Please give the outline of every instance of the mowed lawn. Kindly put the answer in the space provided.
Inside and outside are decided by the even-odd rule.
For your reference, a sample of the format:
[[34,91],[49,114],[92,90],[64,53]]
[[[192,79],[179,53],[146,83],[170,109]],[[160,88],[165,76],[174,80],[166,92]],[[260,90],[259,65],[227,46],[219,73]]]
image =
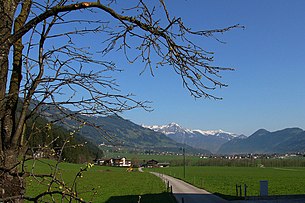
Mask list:
[[[82,174],[82,177],[77,177],[77,191],[80,197],[87,201],[102,203],[103,202],[111,203],[122,202],[137,202],[141,197],[141,203],[164,202],[172,202],[172,198],[169,194],[165,192],[166,188],[164,183],[157,177],[147,172],[141,173],[136,170],[133,172],[127,172],[126,168],[94,166]],[[71,186],[75,176],[81,167],[85,168],[85,164],[82,165],[78,164],[61,163],[59,167],[60,169],[58,175],[59,178],[64,180],[66,185]],[[39,183],[43,179],[31,177],[27,179],[26,195],[31,196],[35,196],[43,192],[45,192],[48,186],[49,180],[45,180]],[[34,171],[38,174],[49,174],[51,170],[49,164],[54,165],[54,162],[46,161],[47,165],[40,162],[35,163]],[[60,190],[59,186],[54,185],[52,190]],[[28,164],[28,170],[31,170],[33,164]]]
[[268,180],[269,192],[270,195],[282,195],[301,194],[305,194],[305,168],[271,168],[249,167],[228,167],[190,166],[186,166],[186,179],[183,178],[183,167],[174,167],[155,169],[153,170],[167,174],[185,180],[190,183],[229,199],[233,199],[236,195],[236,184],[242,185],[242,193],[244,196],[244,184],[247,184],[247,196],[255,196],[259,195],[259,184],[260,180]]

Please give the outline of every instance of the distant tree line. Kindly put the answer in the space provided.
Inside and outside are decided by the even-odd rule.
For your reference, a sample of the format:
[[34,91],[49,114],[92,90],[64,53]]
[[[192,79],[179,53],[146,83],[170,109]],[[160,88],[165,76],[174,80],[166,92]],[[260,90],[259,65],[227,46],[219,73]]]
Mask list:
[[[305,158],[301,157],[297,158],[288,158],[282,159],[278,158],[264,159],[233,159],[229,160],[229,159],[214,158],[202,159],[198,160],[192,159],[186,159],[185,164],[188,166],[218,166],[239,167],[305,167]],[[184,164],[183,160],[182,159],[180,160],[169,160],[170,165],[173,166],[183,166]]]
[[[26,133],[26,137],[29,143],[29,148],[27,154],[31,156],[41,156],[44,158],[57,158],[61,152],[61,157],[62,161],[74,163],[78,163],[91,162],[96,158],[100,158],[103,154],[102,150],[92,143],[88,141],[76,132],[75,134],[71,135],[71,130],[68,130],[61,126],[55,125],[50,124],[45,118],[37,117],[33,123],[33,120],[29,121],[29,126],[32,126],[32,128],[27,128]],[[65,147],[63,147],[63,143],[67,143]]]

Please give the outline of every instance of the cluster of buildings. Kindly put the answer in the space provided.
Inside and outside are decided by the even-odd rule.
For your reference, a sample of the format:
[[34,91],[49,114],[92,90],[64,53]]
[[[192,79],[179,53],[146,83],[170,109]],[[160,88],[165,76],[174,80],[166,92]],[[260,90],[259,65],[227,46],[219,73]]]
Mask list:
[[[123,157],[119,158],[108,158],[98,159],[94,160],[95,165],[107,166],[124,167],[133,167],[133,164],[131,160],[126,158],[127,157]],[[159,162],[156,160],[153,159],[145,162],[145,161],[142,162],[144,163],[140,164],[140,167],[154,168],[157,167],[169,167],[169,163],[163,163]]]
[[120,158],[110,158],[98,159],[94,160],[94,162],[96,165],[109,166],[126,167],[131,167],[132,165],[132,164],[131,160],[128,159],[124,157]]
[[153,159],[146,162],[147,163],[142,164],[142,167],[151,168],[156,168],[156,167],[160,168],[165,167],[169,167],[169,163],[165,162],[161,163]]
[[287,158],[300,157],[305,157],[305,154],[297,153],[293,153],[279,154],[276,153],[272,154],[246,154],[228,155],[218,155],[202,156],[199,158],[210,159],[226,159],[230,160],[243,159],[267,159],[278,158],[283,159]]

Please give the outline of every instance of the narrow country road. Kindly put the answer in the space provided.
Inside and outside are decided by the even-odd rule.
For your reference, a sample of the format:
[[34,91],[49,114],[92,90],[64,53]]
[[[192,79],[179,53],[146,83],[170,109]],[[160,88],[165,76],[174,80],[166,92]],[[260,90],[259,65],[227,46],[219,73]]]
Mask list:
[[228,201],[223,199],[204,190],[196,187],[181,180],[162,174],[154,172],[150,172],[153,174],[159,177],[167,184],[169,183],[169,186],[172,186],[172,192],[178,203],[227,203]]
[[221,198],[202,189],[200,189],[196,187],[181,180],[162,174],[154,172],[149,172],[159,177],[167,184],[169,183],[169,186],[172,186],[172,192],[178,203],[233,203],[303,203],[305,202],[305,198],[303,197],[297,197],[286,199],[288,198],[280,199],[258,200],[240,200],[228,201]]

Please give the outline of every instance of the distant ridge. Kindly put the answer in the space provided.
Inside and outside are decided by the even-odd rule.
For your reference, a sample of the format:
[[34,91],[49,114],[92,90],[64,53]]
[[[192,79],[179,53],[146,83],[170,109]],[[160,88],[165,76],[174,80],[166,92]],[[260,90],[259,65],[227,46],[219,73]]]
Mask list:
[[[299,128],[288,128],[274,132],[270,132],[264,129],[260,129],[248,137],[243,135],[239,135],[221,130],[193,130],[184,128],[174,122],[167,125],[157,126],[141,126],[116,115],[104,116],[94,116],[78,115],[78,119],[102,127],[103,131],[97,130],[93,127],[86,125],[81,128],[79,134],[93,143],[97,145],[107,143],[108,139],[104,139],[104,135],[107,134],[114,138],[112,144],[134,150],[149,150],[162,151],[181,152],[181,149],[185,146],[188,152],[210,154],[236,154],[261,153],[265,154],[278,153],[288,153],[305,152],[305,131]],[[46,119],[51,120],[60,116],[64,110],[68,114],[73,114],[74,112],[64,108],[59,111],[51,107],[44,107],[41,113]],[[67,117],[63,121],[63,126],[69,129],[80,126],[78,123]]]
[[[161,152],[171,152],[182,153],[181,149],[185,147],[189,153],[194,153],[211,154],[210,151],[203,149],[196,149],[190,146],[179,143],[168,137],[162,133],[145,128],[115,114],[107,116],[90,116],[82,114],[78,115],[69,109],[61,108],[61,111],[51,107],[44,106],[42,114],[49,120],[58,120],[58,117],[62,117],[63,111],[67,114],[74,114],[77,116],[77,120],[90,124],[91,125],[83,125],[78,134],[96,145],[105,144],[118,148],[123,148],[127,150],[135,150],[140,151],[151,150]],[[62,120],[62,126],[68,129],[78,128],[81,123],[67,117]],[[92,127],[97,125],[99,128]]]
[[[93,122],[97,125],[102,126],[103,130],[114,137],[120,142],[112,144],[117,144],[122,147],[128,148],[134,150],[150,150],[159,151],[180,152],[183,147],[187,148],[188,152],[198,153],[211,154],[211,152],[207,150],[201,149],[196,149],[189,146],[186,146],[171,139],[162,133],[156,132],[152,130],[143,127],[121,117],[116,115],[111,116],[90,118],[90,117],[85,118],[89,122]],[[93,127],[86,126],[81,129],[80,133],[88,139],[98,144],[102,142],[108,142],[102,139],[101,135],[98,135]]]
[[268,154],[275,153],[288,153],[305,152],[305,131],[299,128],[288,128],[274,132],[270,132],[264,129],[260,129],[247,138],[243,139],[236,138],[227,142],[222,145],[217,153],[222,154],[235,154],[256,153],[260,154],[264,153]]
[[192,130],[181,127],[179,124],[173,123],[171,123],[167,125],[162,125],[158,126],[158,125],[149,126],[141,125],[144,127],[148,128],[157,132],[163,133],[169,137],[170,138],[180,143],[185,143],[193,147],[202,149],[206,149],[212,152],[212,153],[216,153],[221,146],[223,144],[237,137],[237,135],[233,133],[226,132],[222,130]]

